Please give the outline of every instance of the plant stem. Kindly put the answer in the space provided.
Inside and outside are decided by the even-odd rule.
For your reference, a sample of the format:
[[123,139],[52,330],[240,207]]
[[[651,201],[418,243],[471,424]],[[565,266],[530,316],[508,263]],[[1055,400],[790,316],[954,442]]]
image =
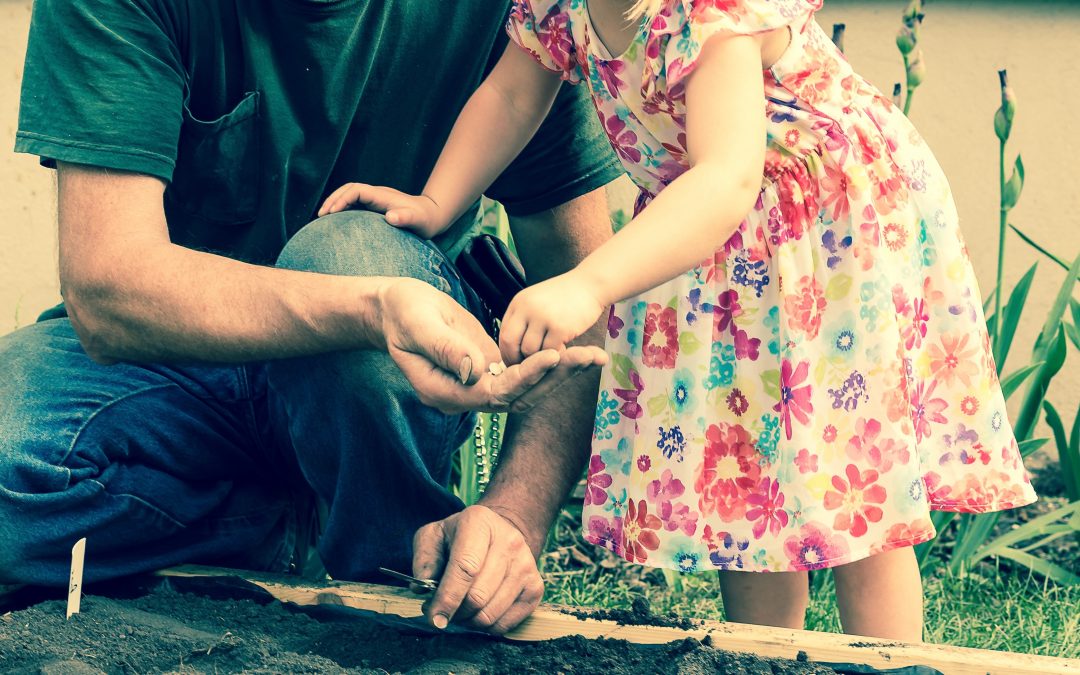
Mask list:
[[[996,291],[994,299],[994,317],[992,335],[993,344],[997,347],[1002,319],[1001,300],[1003,295],[1002,284],[1004,265],[1004,252],[1008,211],[1002,202],[1000,206],[999,219],[999,244],[996,277]],[[999,193],[1003,199],[1006,182],[1005,177],[1005,140],[1000,140],[999,145]]]
[[908,89],[903,111],[906,117],[908,115],[912,104],[912,100],[915,92],[915,88],[909,87]]

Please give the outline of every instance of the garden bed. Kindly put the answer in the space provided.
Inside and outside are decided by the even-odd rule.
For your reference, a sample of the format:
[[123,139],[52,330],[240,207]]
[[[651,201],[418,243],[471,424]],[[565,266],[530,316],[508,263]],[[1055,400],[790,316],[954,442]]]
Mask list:
[[656,616],[641,602],[613,620],[597,620],[578,608],[571,617],[564,606],[544,605],[504,640],[452,627],[446,632],[435,631],[419,618],[421,599],[402,588],[335,582],[313,585],[296,578],[189,566],[164,572],[168,581],[149,580],[141,587],[124,586],[84,598],[82,613],[65,621],[61,599],[8,598],[7,613],[0,597],[0,673],[260,672],[463,673],[819,673],[971,674],[996,673],[1080,673],[1075,661],[932,645],[891,643],[848,636],[695,620],[691,629],[671,627],[671,616]]
[[0,618],[0,672],[73,674],[181,672],[234,672],[485,673],[676,673],[825,674],[837,672],[821,665],[735,654],[717,649],[692,638],[665,645],[639,645],[624,640],[566,637],[550,641],[515,643],[462,632],[434,635],[400,620],[332,607],[313,612],[274,602],[267,605],[250,599],[211,598],[163,587],[131,600],[94,596],[84,599],[81,613],[66,621],[64,602],[52,599]]

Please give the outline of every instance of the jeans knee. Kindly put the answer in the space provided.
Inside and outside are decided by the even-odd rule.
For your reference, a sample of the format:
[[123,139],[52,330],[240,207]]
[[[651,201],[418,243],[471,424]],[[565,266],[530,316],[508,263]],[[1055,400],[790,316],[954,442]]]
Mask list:
[[445,292],[450,292],[454,273],[442,253],[431,243],[388,224],[382,215],[367,211],[351,210],[324,216],[306,225],[287,242],[277,261],[277,267],[295,270],[346,276],[369,276],[412,277],[425,281]]

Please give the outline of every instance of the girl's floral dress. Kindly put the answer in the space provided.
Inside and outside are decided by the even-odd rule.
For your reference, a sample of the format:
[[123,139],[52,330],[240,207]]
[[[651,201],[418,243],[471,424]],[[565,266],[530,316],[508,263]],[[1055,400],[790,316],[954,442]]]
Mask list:
[[978,289],[946,178],[929,149],[903,114],[852,68],[812,17],[821,0],[670,0],[617,59],[607,53],[590,25],[585,0],[515,0],[508,29],[513,39],[567,80],[586,82],[611,143],[640,192],[638,211],[686,169],[685,85],[706,39],[715,34],[753,33],[790,26],[791,44],[778,61],[764,72],[768,134],[765,172],[757,204],[726,244],[685,275],[612,308],[608,320],[610,364],[603,373],[583,517],[585,537],[631,561],[688,572],[706,569],[757,571],[809,570],[834,566],[933,538],[930,510],[981,513],[1028,504],[1035,499],[1009,422],[991,351]]

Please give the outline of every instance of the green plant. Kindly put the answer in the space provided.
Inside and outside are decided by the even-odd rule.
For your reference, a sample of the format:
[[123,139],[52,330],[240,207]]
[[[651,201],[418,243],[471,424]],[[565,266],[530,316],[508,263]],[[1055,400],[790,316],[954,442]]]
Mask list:
[[[902,16],[902,25],[896,37],[896,44],[903,58],[906,80],[907,92],[903,105],[903,110],[906,116],[910,110],[915,90],[921,85],[926,75],[926,69],[922,51],[918,46],[919,34],[924,15],[922,11],[922,0],[911,0]],[[894,90],[894,100],[899,98],[902,93],[899,82]]]

